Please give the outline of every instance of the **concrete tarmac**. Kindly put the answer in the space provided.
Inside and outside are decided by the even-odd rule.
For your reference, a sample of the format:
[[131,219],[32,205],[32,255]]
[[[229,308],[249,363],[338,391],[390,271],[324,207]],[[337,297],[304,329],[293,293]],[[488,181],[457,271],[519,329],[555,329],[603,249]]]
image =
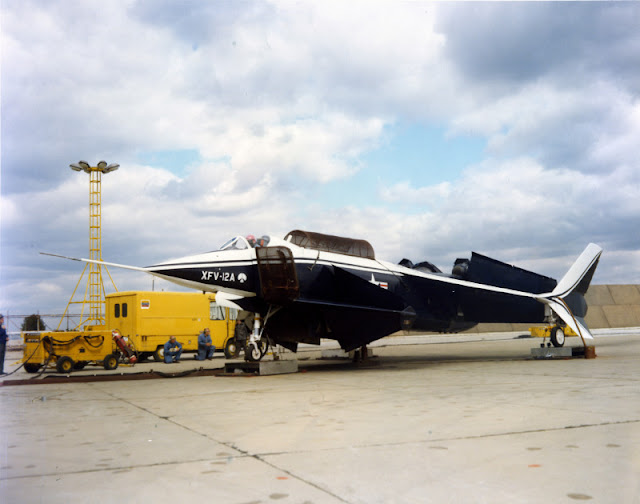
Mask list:
[[[540,340],[468,335],[463,337],[395,338],[380,342],[370,363],[359,366],[344,360],[300,360],[300,373],[274,376],[192,376],[149,380],[53,383],[8,386],[7,380],[30,377],[21,370],[7,379],[0,389],[0,503],[206,502],[236,504],[279,503],[572,503],[583,501],[606,503],[640,503],[640,329],[623,335],[596,335],[597,359],[532,360],[529,352]],[[177,365],[141,364],[120,373],[152,367],[163,371],[203,365],[221,368],[225,360],[218,357],[204,363],[186,360]],[[87,368],[81,374],[100,374]]]

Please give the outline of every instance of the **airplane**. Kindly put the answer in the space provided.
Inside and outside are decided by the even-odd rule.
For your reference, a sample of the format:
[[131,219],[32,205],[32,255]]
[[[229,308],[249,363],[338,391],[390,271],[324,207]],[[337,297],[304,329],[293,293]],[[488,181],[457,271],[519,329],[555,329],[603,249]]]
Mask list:
[[253,313],[253,329],[246,339],[245,360],[261,361],[269,345],[277,344],[295,352],[299,343],[320,344],[321,338],[336,339],[345,351],[355,350],[400,330],[413,330],[450,333],[468,329],[482,322],[505,323],[548,323],[553,325],[550,341],[556,346],[563,346],[567,325],[585,341],[594,339],[584,320],[588,306],[584,298],[602,253],[598,245],[590,243],[560,281],[473,252],[470,259],[457,259],[450,274],[443,272],[426,260],[415,264],[406,258],[396,264],[376,258],[373,247],[367,241],[293,229],[283,239],[273,236],[236,236],[214,251],[165,261],[148,267],[138,267],[87,259],[70,259],[145,272],[177,284],[206,292],[215,292],[217,304]]

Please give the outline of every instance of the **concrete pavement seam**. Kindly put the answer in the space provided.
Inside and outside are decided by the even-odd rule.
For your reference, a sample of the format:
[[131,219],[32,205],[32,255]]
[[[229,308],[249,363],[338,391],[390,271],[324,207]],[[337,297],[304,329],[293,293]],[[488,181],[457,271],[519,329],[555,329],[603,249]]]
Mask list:
[[[309,485],[341,502],[349,504],[348,501],[311,481],[305,479],[285,469],[279,467],[275,464],[264,459],[258,454],[253,454],[236,446],[232,443],[221,441],[214,438],[207,434],[204,434],[177,422],[169,417],[159,415],[141,406],[136,404],[125,398],[121,398],[114,395],[107,391],[102,391],[115,399],[120,400],[153,416],[171,423],[183,429],[195,434],[206,438],[214,442],[241,453],[237,458],[253,458],[258,461],[288,475],[305,484]],[[206,459],[186,461],[182,462],[171,462],[174,464],[209,461],[210,457]],[[95,472],[101,470],[114,470],[113,468],[105,469],[82,471],[80,472]],[[166,465],[170,463],[159,463],[157,464],[149,464],[149,466]],[[147,465],[140,465],[138,466],[132,466],[132,468],[145,467]],[[118,471],[123,468],[117,468]]]

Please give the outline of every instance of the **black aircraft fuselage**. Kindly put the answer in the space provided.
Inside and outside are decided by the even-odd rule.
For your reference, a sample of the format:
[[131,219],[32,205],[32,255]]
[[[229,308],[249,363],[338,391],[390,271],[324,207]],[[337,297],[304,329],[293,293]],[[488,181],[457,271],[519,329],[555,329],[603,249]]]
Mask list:
[[469,328],[480,322],[543,323],[553,313],[571,327],[591,336],[583,320],[586,310],[584,297],[602,250],[591,243],[562,282],[473,253],[469,260],[457,260],[451,274],[445,274],[426,261],[415,265],[405,259],[399,264],[378,260],[370,244],[365,241],[295,230],[282,239],[264,236],[257,243],[239,236],[231,240],[216,251],[164,262],[142,269],[149,273],[194,289],[217,292],[216,299],[220,304],[254,313],[262,322],[261,328],[271,341],[295,351],[300,342],[319,344],[321,338],[335,339],[347,351],[401,330],[456,332]]

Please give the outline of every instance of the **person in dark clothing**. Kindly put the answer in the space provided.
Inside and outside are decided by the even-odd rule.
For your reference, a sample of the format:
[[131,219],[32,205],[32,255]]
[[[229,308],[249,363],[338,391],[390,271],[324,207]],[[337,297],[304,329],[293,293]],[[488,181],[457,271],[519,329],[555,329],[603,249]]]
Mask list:
[[9,338],[4,325],[4,317],[0,313],[0,374],[4,374],[4,362],[5,356],[6,346],[8,342]]
[[171,336],[169,341],[164,345],[164,359],[165,363],[179,362],[182,352],[182,344],[177,341],[175,336]]

